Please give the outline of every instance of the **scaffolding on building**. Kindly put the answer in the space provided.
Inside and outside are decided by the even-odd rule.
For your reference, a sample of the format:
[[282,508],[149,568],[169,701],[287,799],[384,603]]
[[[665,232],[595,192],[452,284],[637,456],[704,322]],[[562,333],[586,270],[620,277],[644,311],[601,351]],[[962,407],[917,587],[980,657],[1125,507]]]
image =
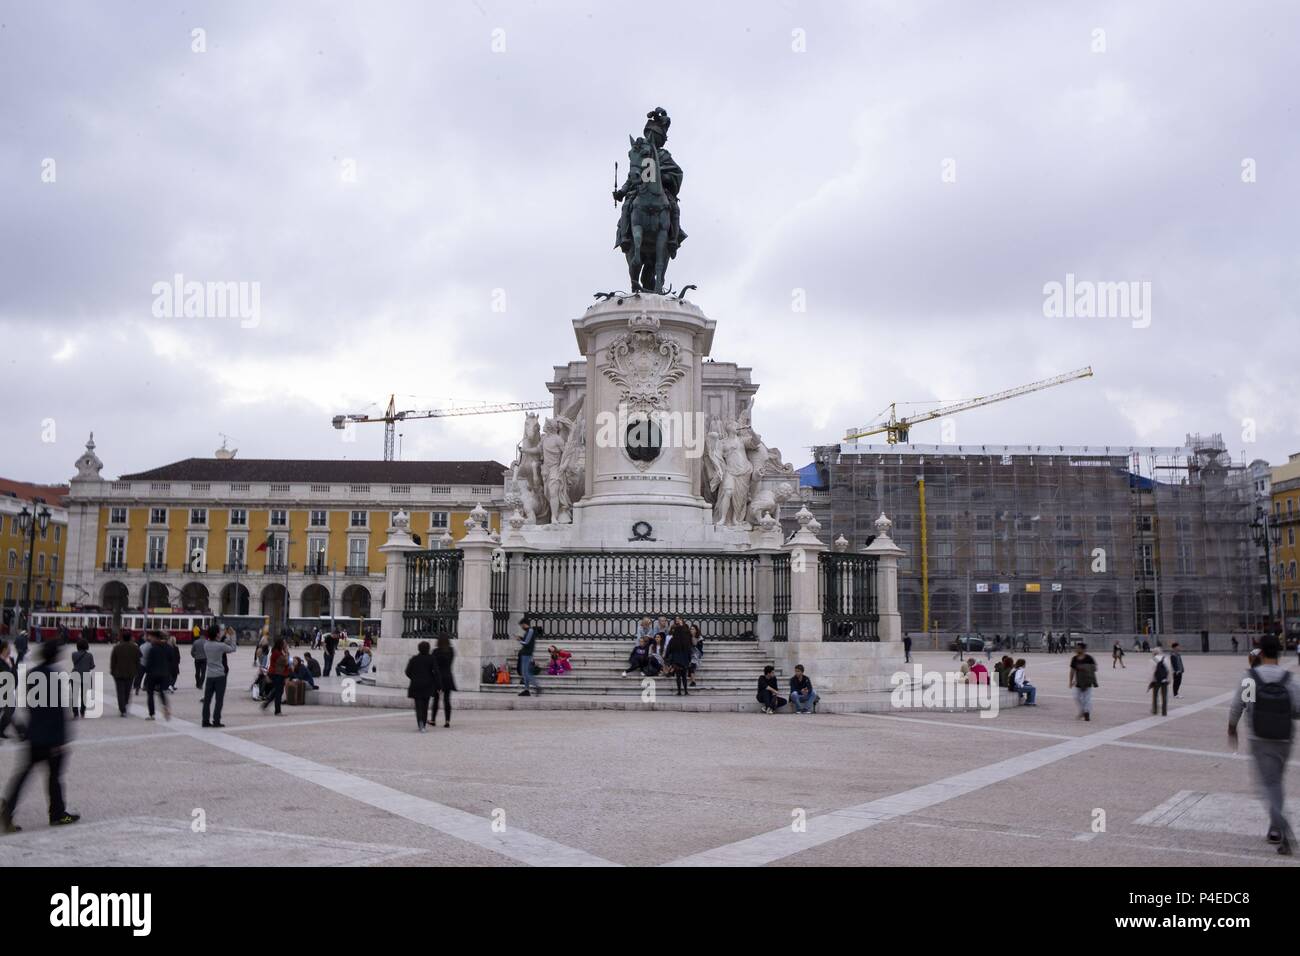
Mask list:
[[1189,435],[1183,447],[1075,446],[833,445],[814,448],[815,480],[804,496],[821,523],[828,542],[843,534],[855,549],[866,546],[874,532],[873,521],[882,511],[894,520],[894,537],[908,553],[900,569],[900,603],[906,629],[1030,634],[1044,630],[1115,634],[1189,634],[1250,629],[1255,622],[1249,530],[1252,491],[1246,467],[1232,462],[1220,435]]

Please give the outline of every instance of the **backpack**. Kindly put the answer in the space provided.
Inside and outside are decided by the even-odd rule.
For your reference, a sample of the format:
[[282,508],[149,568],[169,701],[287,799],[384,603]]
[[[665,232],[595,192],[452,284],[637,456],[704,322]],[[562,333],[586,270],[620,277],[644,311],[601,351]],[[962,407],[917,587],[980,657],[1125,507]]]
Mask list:
[[1168,669],[1163,658],[1156,664],[1153,678],[1155,683],[1163,683],[1168,681]]
[[481,675],[481,682],[487,684],[495,684],[497,681],[497,668],[490,662],[484,665]]
[[1253,735],[1258,738],[1272,740],[1291,740],[1293,731],[1291,695],[1288,686],[1290,672],[1284,672],[1282,680],[1271,683],[1263,682],[1253,667],[1249,672],[1254,683],[1255,699],[1251,712]]

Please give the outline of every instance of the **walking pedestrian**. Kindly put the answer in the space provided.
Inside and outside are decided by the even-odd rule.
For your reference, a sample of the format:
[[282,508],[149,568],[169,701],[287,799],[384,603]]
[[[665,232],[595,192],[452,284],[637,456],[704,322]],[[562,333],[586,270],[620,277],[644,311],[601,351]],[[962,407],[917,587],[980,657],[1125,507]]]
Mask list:
[[134,693],[138,695],[141,691],[146,673],[147,661],[152,645],[145,632],[141,632],[137,646],[137,656],[138,664],[132,685]]
[[336,633],[331,632],[324,638],[324,658],[323,677],[329,677],[331,672],[336,651],[339,643],[339,639]]
[[1152,657],[1153,665],[1152,678],[1148,686],[1152,693],[1152,715],[1157,714],[1158,705],[1160,715],[1167,716],[1169,669],[1165,656],[1158,647]]
[[119,636],[119,640],[110,653],[110,673],[115,685],[119,715],[123,717],[127,717],[133,682],[137,683],[141,668],[141,657],[140,650],[127,632],[121,632]]
[[71,656],[74,676],[74,689],[77,699],[73,702],[72,713],[74,718],[84,718],[86,711],[86,695],[92,684],[95,667],[94,658],[90,651],[88,642],[83,638],[78,638],[76,645],[76,649]]
[[1097,666],[1095,659],[1086,653],[1086,644],[1080,641],[1076,646],[1076,651],[1070,662],[1069,687],[1073,688],[1076,702],[1079,712],[1078,716],[1085,721],[1090,721],[1092,693],[1094,687],[1099,686],[1096,674]]
[[542,691],[540,685],[534,678],[532,671],[533,656],[537,639],[541,628],[533,625],[529,617],[523,617],[520,622],[521,633],[518,639],[520,643],[517,665],[523,689],[519,696],[531,696],[530,688],[540,695]]
[[911,663],[911,657],[912,639],[909,632],[905,632],[903,638],[903,643],[905,654],[905,663]]
[[0,703],[0,739],[7,739],[7,729],[14,719],[16,711],[16,696],[18,689],[16,662],[11,657],[12,652],[10,642],[0,638],[0,688],[8,684],[8,689]]
[[436,667],[436,678],[431,709],[434,723],[436,723],[440,694],[444,712],[444,728],[449,728],[450,722],[452,692],[458,689],[455,684],[453,670],[454,653],[449,636],[444,632],[440,632],[436,640],[436,646],[432,654]]
[[1230,710],[1228,735],[1235,750],[1237,742],[1237,725],[1243,713],[1247,714],[1250,733],[1250,750],[1254,764],[1256,781],[1269,812],[1268,842],[1276,845],[1280,855],[1292,855],[1295,838],[1284,811],[1285,803],[1284,780],[1293,739],[1293,722],[1300,714],[1300,686],[1279,663],[1282,650],[1279,639],[1271,634],[1260,639],[1260,663],[1246,671],[1241,680],[1240,692],[1234,695]]
[[1124,662],[1124,657],[1125,653],[1119,641],[1115,640],[1112,652],[1112,670],[1118,664],[1121,669],[1126,669],[1126,665]]
[[1171,652],[1169,656],[1170,666],[1172,673],[1172,697],[1178,698],[1184,672],[1184,666],[1179,642],[1175,641],[1171,643]]
[[169,686],[170,692],[175,693],[180,671],[180,654],[175,635],[169,635],[165,638],[164,647],[168,662]]
[[[196,632],[192,641],[190,654],[194,662],[196,689],[203,689],[207,661],[207,657],[204,649],[205,637],[196,625]],[[219,631],[213,630],[214,638]]]
[[229,670],[227,656],[238,648],[233,630],[228,628],[223,640],[218,639],[219,629],[215,623],[209,629],[207,638],[203,641],[204,659],[204,679],[201,723],[203,727],[224,727],[221,718]]
[[[25,781],[37,763],[45,763],[48,777],[48,817],[51,827],[76,823],[80,816],[67,810],[62,787],[62,766],[67,737],[66,718],[62,701],[57,693],[46,693],[28,700],[29,719],[26,758],[11,778],[5,797],[0,802],[0,833],[14,833],[21,829],[12,820]],[[59,641],[50,640],[42,643],[37,654],[39,663],[27,676],[37,676],[50,689],[59,685],[55,663],[59,650]]]
[[19,630],[17,635],[14,640],[13,645],[15,656],[14,662],[15,666],[20,665],[26,656],[29,646],[29,637],[25,628]]
[[409,680],[407,695],[414,703],[417,726],[417,732],[425,733],[428,720],[430,699],[435,692],[437,680],[437,671],[436,664],[430,652],[430,644],[426,641],[420,641],[417,645],[417,653],[409,659],[405,669],[405,674]]
[[271,686],[270,692],[261,706],[264,711],[273,703],[275,708],[274,714],[278,716],[282,714],[281,707],[285,682],[290,672],[288,651],[284,637],[278,637],[272,648],[267,671]]
[[155,720],[155,693],[160,699],[161,709],[166,720],[170,720],[171,713],[167,698],[167,689],[170,685],[172,672],[171,660],[163,634],[158,630],[148,632],[149,648],[145,654],[145,675],[144,684],[147,698],[148,720]]

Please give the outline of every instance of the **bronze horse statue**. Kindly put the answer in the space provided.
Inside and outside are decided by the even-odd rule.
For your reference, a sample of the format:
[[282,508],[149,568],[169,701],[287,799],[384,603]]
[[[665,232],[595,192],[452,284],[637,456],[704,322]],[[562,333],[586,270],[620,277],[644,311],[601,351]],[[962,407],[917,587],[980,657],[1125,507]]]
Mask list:
[[[629,173],[624,186],[614,192],[615,201],[624,200],[616,244],[625,254],[633,293],[645,291],[663,294],[666,268],[683,236],[678,225],[674,186],[680,186],[680,170],[673,164],[668,170],[660,168],[660,152],[649,139],[629,137]],[[672,162],[665,152],[665,165]]]

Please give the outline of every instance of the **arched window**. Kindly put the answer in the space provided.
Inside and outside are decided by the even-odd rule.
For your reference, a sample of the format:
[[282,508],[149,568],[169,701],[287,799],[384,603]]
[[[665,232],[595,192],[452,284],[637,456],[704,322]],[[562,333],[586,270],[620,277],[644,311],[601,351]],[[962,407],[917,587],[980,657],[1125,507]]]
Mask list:
[[8,553],[8,570],[15,570],[17,565],[17,552],[11,549]]

